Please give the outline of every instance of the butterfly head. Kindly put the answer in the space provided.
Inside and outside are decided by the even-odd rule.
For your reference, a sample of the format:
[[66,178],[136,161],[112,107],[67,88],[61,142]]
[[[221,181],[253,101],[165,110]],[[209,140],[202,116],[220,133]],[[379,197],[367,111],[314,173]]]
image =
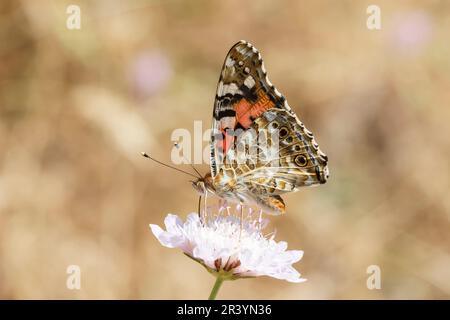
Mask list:
[[214,193],[215,193],[215,189],[213,184],[213,180],[211,176],[212,175],[208,173],[203,177],[199,178],[195,181],[191,181],[192,183],[193,188],[201,195],[203,195],[207,193],[207,192]]

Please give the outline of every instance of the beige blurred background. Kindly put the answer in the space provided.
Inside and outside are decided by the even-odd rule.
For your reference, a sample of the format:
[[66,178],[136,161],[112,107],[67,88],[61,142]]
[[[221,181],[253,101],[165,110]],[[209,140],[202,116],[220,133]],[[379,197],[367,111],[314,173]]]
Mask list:
[[[295,266],[308,281],[297,285],[264,277],[225,283],[218,297],[226,299],[384,299],[450,298],[450,199],[449,195],[450,117],[450,3],[446,1],[258,1],[1,1],[0,14],[0,297],[8,299],[30,298],[87,299],[206,299],[215,279],[177,250],[163,248],[149,231],[148,223],[162,224],[164,216],[170,212],[185,216],[196,209],[197,196],[184,176],[143,159],[138,153],[144,150],[170,163],[171,132],[178,127],[193,130],[194,120],[201,120],[209,128],[217,80],[226,52],[237,40],[247,39],[261,51],[270,78],[314,135],[330,160],[331,179],[325,185],[285,196],[288,215],[271,218],[278,240],[287,240],[290,248],[305,250],[304,259]],[[368,30],[366,7],[374,3],[381,7],[382,30]],[[76,3],[81,9],[81,30],[66,29],[67,5]],[[81,290],[66,289],[66,268],[70,265],[81,266]],[[381,290],[368,290],[366,268],[371,265],[381,266]],[[207,164],[199,167],[203,172],[209,171]]]

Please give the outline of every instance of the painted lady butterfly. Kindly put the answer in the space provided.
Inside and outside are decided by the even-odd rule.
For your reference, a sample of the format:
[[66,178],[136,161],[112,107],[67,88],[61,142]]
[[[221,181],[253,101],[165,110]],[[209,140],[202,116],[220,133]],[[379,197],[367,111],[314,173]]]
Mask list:
[[[239,203],[258,206],[267,213],[278,214],[285,212],[285,205],[280,195],[284,193],[296,191],[303,186],[309,186],[326,183],[328,177],[327,156],[321,151],[312,134],[297,117],[284,98],[269,80],[260,53],[248,42],[240,41],[231,48],[226,57],[221,73],[214,104],[211,143],[211,173],[193,183],[194,188],[202,194],[212,193],[224,199]],[[268,152],[275,147],[276,153]]]

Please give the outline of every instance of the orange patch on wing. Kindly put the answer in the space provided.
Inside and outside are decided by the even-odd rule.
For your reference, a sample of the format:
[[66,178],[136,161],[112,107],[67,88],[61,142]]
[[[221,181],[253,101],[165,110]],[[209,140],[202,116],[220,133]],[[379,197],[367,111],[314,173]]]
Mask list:
[[223,134],[224,134],[223,147],[224,157],[228,150],[234,141],[234,136],[230,135],[225,131],[227,130],[222,130]]
[[246,129],[250,127],[253,121],[251,118],[255,119],[259,117],[263,113],[274,106],[274,104],[262,89],[256,93],[258,97],[256,103],[252,104],[245,99],[241,99],[239,102],[235,104],[234,108],[236,112],[236,118],[239,123]]
[[281,197],[276,198],[278,197],[272,196],[274,197],[269,197],[268,201],[272,206],[274,208],[278,211],[278,213],[284,214],[286,212],[285,207],[285,205]]

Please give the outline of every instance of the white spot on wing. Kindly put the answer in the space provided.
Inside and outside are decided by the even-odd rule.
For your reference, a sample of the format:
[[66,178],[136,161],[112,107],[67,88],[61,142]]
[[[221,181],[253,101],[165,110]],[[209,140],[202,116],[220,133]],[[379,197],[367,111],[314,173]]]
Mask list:
[[237,47],[236,50],[240,53],[244,55],[247,53],[247,48],[243,47]]
[[235,118],[233,117],[224,117],[220,119],[220,123],[222,128],[234,128],[235,124]]
[[263,62],[261,65],[261,69],[264,75],[265,73],[266,75],[266,70]]
[[252,76],[248,76],[245,80],[244,83],[249,89],[253,87],[255,85],[255,81]]
[[219,97],[220,95],[221,97],[223,90],[223,83],[221,80],[218,85],[217,93]]
[[284,106],[287,110],[291,110],[290,106],[288,104],[286,99],[284,102]]
[[230,67],[234,65],[235,64],[235,60],[230,57],[228,57],[225,64],[227,67]]
[[274,112],[268,111],[270,112],[265,112],[264,114],[266,118],[269,122],[273,121],[276,117],[277,116]]
[[241,94],[243,93],[240,91],[235,83],[231,83],[229,84],[224,84],[223,86],[223,90],[222,95],[224,95],[228,94],[228,93],[233,95],[238,93]]

